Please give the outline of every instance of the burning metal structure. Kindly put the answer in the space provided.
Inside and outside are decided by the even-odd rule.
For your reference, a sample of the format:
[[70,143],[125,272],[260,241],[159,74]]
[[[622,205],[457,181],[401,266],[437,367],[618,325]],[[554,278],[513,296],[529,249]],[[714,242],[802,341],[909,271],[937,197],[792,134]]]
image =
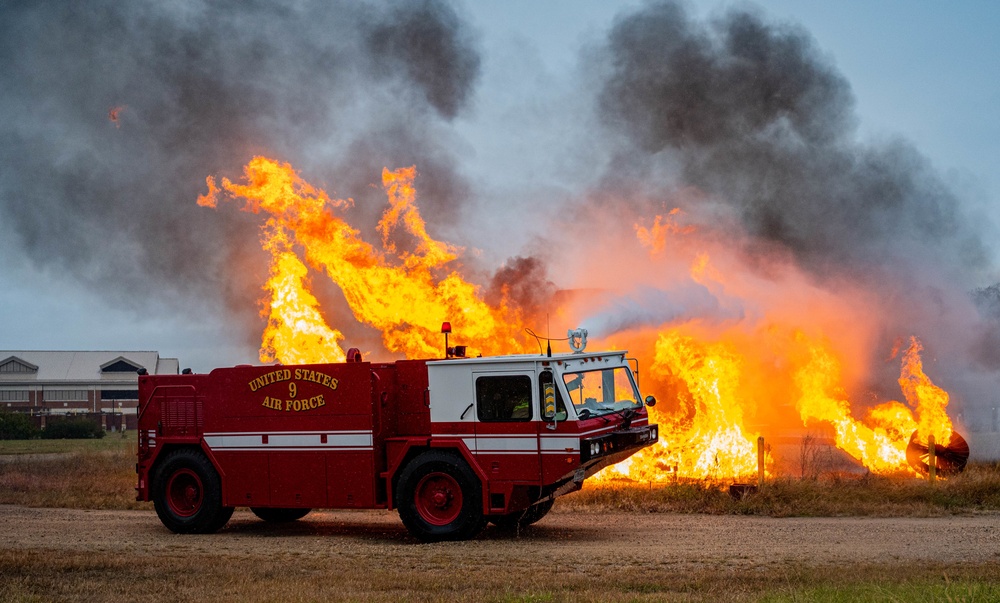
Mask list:
[[921,443],[918,432],[915,432],[907,446],[906,454],[907,460],[912,467],[919,472],[925,474],[945,476],[953,475],[963,471],[969,459],[970,451],[968,444],[960,434],[953,431],[945,444],[935,444],[933,439],[928,439],[926,443]]

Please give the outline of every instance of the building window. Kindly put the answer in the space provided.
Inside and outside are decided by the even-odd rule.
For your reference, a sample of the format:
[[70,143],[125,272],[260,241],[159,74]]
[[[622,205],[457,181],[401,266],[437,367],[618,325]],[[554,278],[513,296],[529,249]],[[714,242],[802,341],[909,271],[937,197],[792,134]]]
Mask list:
[[9,391],[0,391],[0,401],[9,402],[26,402],[29,398],[29,392],[26,390],[13,390]]
[[54,401],[88,401],[88,390],[45,390],[43,396],[45,401],[49,402]]
[[121,400],[138,401],[138,390],[101,390],[101,400]]

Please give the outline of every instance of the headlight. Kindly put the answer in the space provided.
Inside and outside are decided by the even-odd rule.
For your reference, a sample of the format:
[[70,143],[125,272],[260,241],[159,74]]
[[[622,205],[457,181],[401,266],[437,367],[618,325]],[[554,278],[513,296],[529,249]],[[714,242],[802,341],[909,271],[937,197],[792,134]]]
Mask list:
[[600,444],[596,442],[592,442],[590,445],[590,450],[591,456],[597,456],[600,452]]

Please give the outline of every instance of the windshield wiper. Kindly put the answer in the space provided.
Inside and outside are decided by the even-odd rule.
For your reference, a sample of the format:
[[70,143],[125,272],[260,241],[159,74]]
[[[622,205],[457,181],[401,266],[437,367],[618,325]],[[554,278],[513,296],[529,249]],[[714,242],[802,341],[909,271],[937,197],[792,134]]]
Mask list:
[[638,413],[635,409],[630,408],[626,409],[612,411],[622,417],[622,428],[629,429],[632,421]]
[[579,419],[584,420],[591,418],[602,418],[606,425],[610,420],[607,415],[618,411],[608,410],[610,409],[602,409],[592,410],[588,408],[584,408],[577,411],[578,417]]

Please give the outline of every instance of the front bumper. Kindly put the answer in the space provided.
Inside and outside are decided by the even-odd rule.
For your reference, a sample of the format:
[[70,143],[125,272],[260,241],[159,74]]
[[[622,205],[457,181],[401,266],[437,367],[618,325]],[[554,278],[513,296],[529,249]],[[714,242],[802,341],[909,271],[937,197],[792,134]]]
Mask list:
[[580,466],[572,473],[567,475],[556,484],[551,496],[556,497],[579,490],[586,479],[608,466],[621,462],[639,450],[658,441],[658,424],[618,430],[590,438],[581,439]]
[[620,462],[638,450],[654,443],[658,440],[658,426],[656,424],[613,431],[599,436],[581,439],[580,445],[581,465],[585,465],[595,460],[612,460],[607,463],[601,462],[603,466]]

